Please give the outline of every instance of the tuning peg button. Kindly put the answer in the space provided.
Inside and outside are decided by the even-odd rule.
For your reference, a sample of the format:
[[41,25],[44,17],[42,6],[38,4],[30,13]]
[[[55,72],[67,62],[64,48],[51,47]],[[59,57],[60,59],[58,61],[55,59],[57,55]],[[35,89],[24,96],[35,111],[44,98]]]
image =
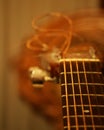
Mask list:
[[28,71],[29,71],[29,77],[32,83],[33,87],[40,88],[42,88],[45,81],[46,82],[55,82],[55,79],[57,78],[53,77],[53,79],[50,75],[50,72],[46,72],[48,71],[42,69],[37,66],[33,66],[35,67],[30,67]]

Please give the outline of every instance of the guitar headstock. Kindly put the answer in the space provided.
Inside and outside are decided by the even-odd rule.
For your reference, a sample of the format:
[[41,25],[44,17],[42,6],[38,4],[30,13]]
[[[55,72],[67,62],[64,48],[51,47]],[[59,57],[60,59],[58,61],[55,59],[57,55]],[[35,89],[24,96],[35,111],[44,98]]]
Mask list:
[[[89,25],[87,31],[85,26],[85,30],[82,26],[81,28],[83,29],[79,29],[79,31],[73,27],[73,23],[72,19],[68,16],[63,14],[57,13],[51,13],[39,17],[34,20],[32,24],[36,32],[36,34],[31,37],[26,43],[26,48],[32,51],[33,51],[34,55],[38,57],[40,64],[39,62],[39,66],[33,66],[29,67],[28,72],[29,70],[29,76],[32,82],[32,84],[35,88],[36,87],[38,86],[39,88],[43,86],[44,82],[53,82],[57,83],[58,81],[58,72],[59,70],[58,65],[61,58],[85,58],[92,59],[97,58],[96,49],[95,48],[94,42],[93,42],[88,39],[87,41],[86,37],[82,37],[81,35],[85,33],[89,30],[92,34],[92,30],[95,30],[95,28],[89,28]],[[45,19],[45,21],[44,23],[41,19]],[[40,20],[42,22],[42,26],[40,22]],[[45,22],[48,23],[48,25],[46,24],[45,23]],[[78,23],[77,19],[76,20]],[[89,20],[88,18],[87,21]],[[38,23],[39,21],[39,25]],[[58,24],[59,22],[59,26]]]
[[[21,95],[30,103],[41,110],[44,114],[56,119],[57,116],[60,117],[60,107],[59,98],[60,92],[58,84],[59,72],[59,63],[61,58],[83,58],[92,59],[101,58],[102,60],[102,55],[104,51],[104,44],[103,39],[104,29],[103,25],[104,21],[103,14],[101,15],[99,11],[99,15],[95,13],[90,13],[90,12],[86,15],[82,15],[78,14],[78,15],[69,16],[69,15],[65,16],[61,14],[51,14],[52,17],[47,24],[39,26],[40,27],[35,26],[36,31],[34,35],[32,36],[26,41],[25,46],[20,58],[18,66],[19,70],[19,73],[20,87],[19,87]],[[34,21],[33,23],[33,28],[34,26]],[[91,16],[94,15],[94,17]],[[40,16],[39,19],[41,18]]]

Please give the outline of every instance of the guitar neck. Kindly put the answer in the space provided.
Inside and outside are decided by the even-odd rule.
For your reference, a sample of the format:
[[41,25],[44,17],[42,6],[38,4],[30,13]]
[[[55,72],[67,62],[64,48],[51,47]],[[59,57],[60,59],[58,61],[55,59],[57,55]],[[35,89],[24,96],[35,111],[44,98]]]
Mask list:
[[101,69],[101,64],[99,60],[100,59],[61,59],[60,62],[60,82],[61,90],[62,106],[63,118],[63,122],[64,130],[100,130],[104,129],[104,81],[102,73],[100,67]]

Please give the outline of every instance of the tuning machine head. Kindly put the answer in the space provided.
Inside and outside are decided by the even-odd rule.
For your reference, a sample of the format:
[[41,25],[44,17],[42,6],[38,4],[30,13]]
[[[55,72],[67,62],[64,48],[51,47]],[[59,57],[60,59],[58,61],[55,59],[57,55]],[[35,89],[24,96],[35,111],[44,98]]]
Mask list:
[[53,76],[52,76],[50,72],[41,68],[37,66],[32,66],[34,67],[30,67],[28,70],[29,74],[29,77],[31,81],[33,87],[36,88],[42,88],[43,87],[45,82],[50,82],[57,83],[57,77]]

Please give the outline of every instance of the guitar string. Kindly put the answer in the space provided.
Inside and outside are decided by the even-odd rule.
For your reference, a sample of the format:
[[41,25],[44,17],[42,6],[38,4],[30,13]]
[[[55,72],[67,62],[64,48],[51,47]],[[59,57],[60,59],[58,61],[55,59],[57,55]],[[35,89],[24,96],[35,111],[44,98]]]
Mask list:
[[81,104],[83,117],[84,126],[84,130],[86,130],[86,125],[84,112],[84,107],[82,98],[82,94],[80,82],[80,79],[78,66],[78,62],[76,61],[77,74],[78,78],[79,87],[80,95]]
[[69,61],[71,74],[72,85],[73,97],[74,106],[75,116],[76,126],[76,130],[79,130],[78,123],[77,113],[76,104],[75,95],[74,86],[73,75],[72,70],[73,72],[72,68],[72,64],[71,61]]
[[93,130],[95,130],[94,121],[92,114],[93,114],[92,111],[91,100],[90,99],[88,86],[87,82],[88,84],[87,78],[85,66],[85,62],[83,60],[83,67],[85,79],[87,92],[88,94],[89,106],[90,108],[91,118]]
[[65,61],[63,61],[64,73],[65,86],[66,99],[66,106],[67,114],[67,118],[68,130],[72,129],[70,127],[70,121],[69,114],[70,116],[68,105],[69,107],[68,100],[68,95],[67,82],[66,72],[66,68]]

